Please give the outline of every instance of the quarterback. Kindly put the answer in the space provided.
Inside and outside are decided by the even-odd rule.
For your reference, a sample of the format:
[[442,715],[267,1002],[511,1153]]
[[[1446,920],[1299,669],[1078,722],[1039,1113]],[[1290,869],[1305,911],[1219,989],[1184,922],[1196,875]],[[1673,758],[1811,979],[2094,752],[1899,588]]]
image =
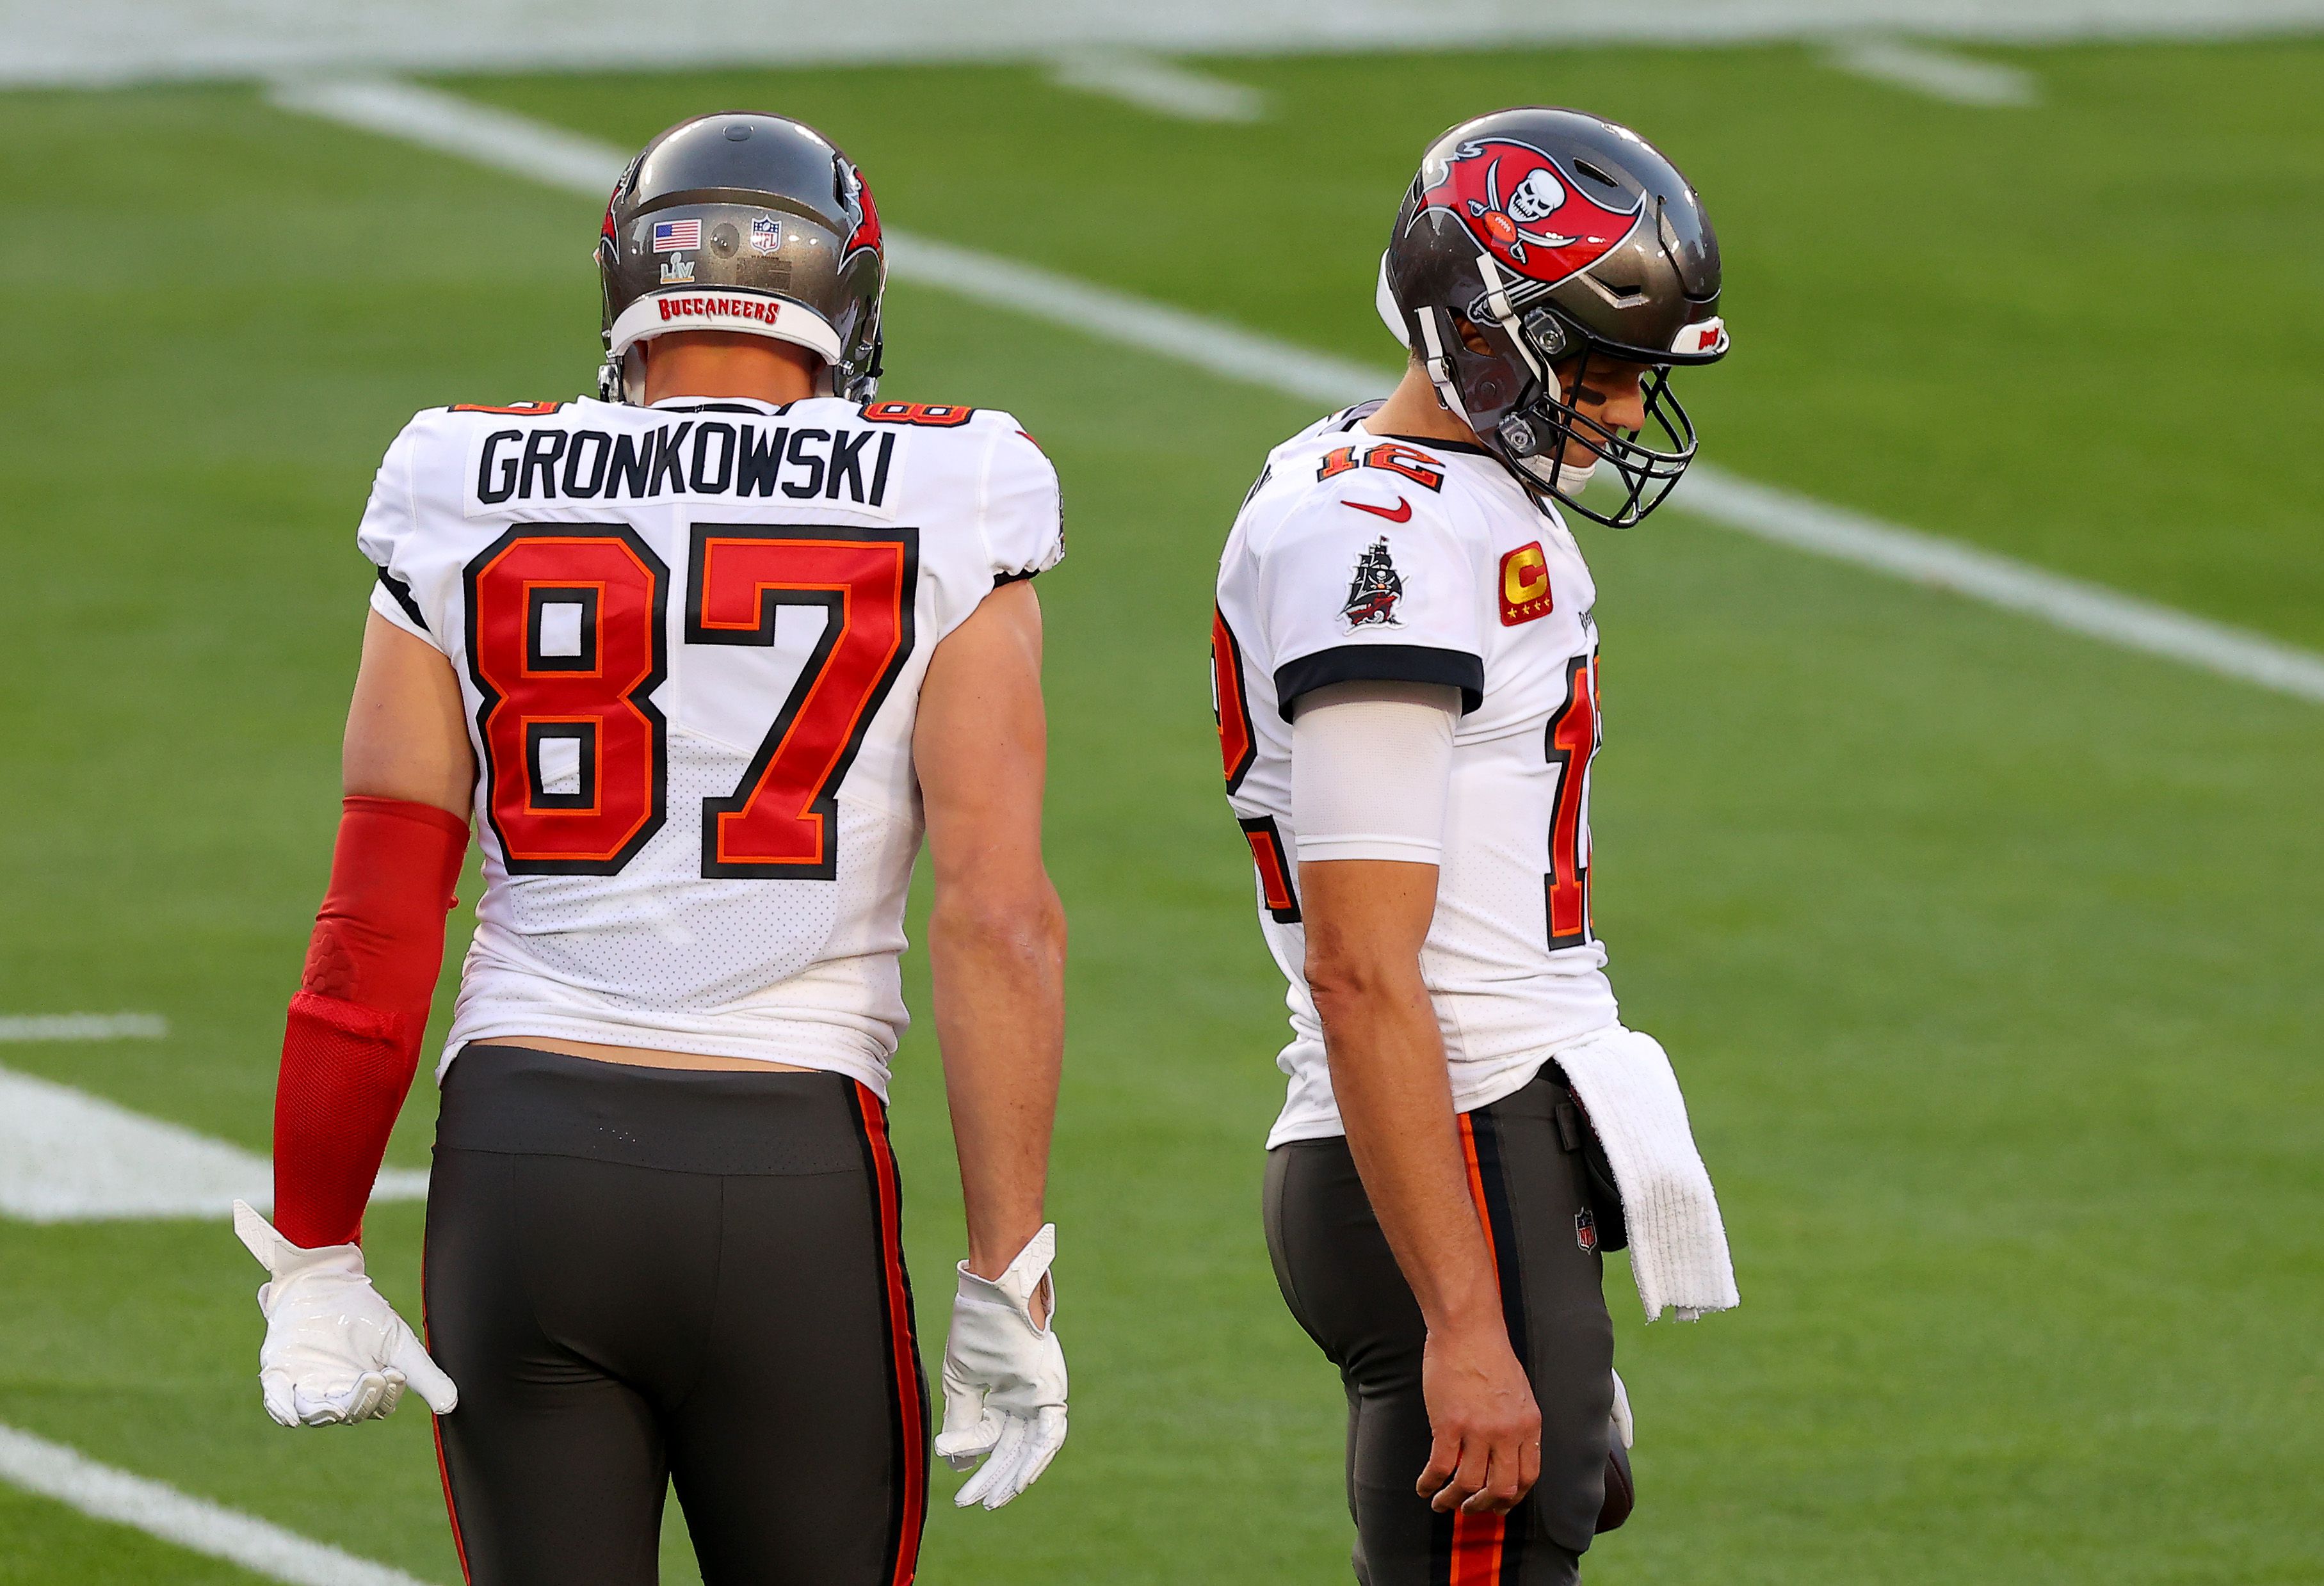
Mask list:
[[1601,1250],[1632,1240],[1650,1314],[1666,1303],[1689,1316],[1734,1303],[1722,1231],[1661,1048],[1621,1026],[1591,915],[1590,766],[1600,743],[1597,595],[1566,514],[1625,528],[1646,516],[1689,466],[1695,435],[1669,386],[1670,371],[1724,355],[1718,246],[1695,192],[1665,158],[1629,130],[1570,109],[1499,111],[1452,129],[1427,149],[1381,258],[1378,308],[1410,357],[1392,394],[1318,422],[1274,450],[1233,525],[1222,561],[1213,646],[1226,791],[1256,862],[1262,933],[1288,984],[1287,1100],[1268,1139],[1265,1227],[1280,1287],[1295,1316],[1341,1372],[1349,1406],[1348,1490],[1363,1586],[1542,1586],[1577,1580],[1582,1553],[1629,1512],[1628,1420],[1601,1283]]
[[[653,1582],[665,1488],[675,1484],[706,1581],[898,1586],[912,1579],[927,1501],[930,1437],[885,1119],[890,1060],[907,1020],[898,970],[907,888],[924,836],[934,871],[933,1001],[965,1197],[967,1237],[944,1369],[945,1426],[934,1450],[973,1475],[955,1501],[1001,1506],[1040,1475],[1066,1434],[1066,1368],[1049,1323],[1055,1232],[1041,1211],[1062,1046],[1063,917],[1039,850],[1046,748],[1036,576],[1063,555],[1056,476],[1007,413],[877,400],[884,263],[879,217],[861,171],[807,125],[740,112],[687,120],[652,140],[620,177],[597,240],[607,360],[599,400],[423,411],[388,448],[358,533],[377,574],[344,747],[345,802],[329,886],[290,1011],[275,1112],[275,1223],[237,1205],[237,1231],[268,1269],[260,1378],[265,1410],[284,1425],[348,1423],[390,1413],[407,1387],[429,1405],[462,1571],[477,1586]],[[365,1277],[359,1223],[391,1128],[414,1075],[472,819],[486,879],[437,1078],[443,1092],[427,1220],[423,1334],[418,1338]]]

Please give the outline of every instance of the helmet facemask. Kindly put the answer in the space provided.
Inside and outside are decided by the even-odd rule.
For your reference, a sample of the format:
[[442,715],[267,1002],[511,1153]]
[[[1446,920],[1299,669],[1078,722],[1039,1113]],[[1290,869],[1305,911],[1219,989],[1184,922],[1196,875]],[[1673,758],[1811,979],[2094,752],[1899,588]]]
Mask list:
[[[1648,364],[1640,378],[1645,429],[1636,432],[1609,426],[1566,398],[1586,383],[1591,369],[1635,360],[1617,357],[1546,306],[1534,308],[1520,319],[1480,298],[1466,324],[1490,349],[1480,354],[1459,333],[1463,325],[1440,310],[1421,315],[1429,371],[1441,396],[1525,485],[1600,525],[1628,529],[1643,520],[1674,488],[1696,455],[1698,438],[1690,418],[1670,386],[1670,365]],[[1623,493],[1609,512],[1586,503],[1582,488],[1598,477],[1602,464]],[[1570,454],[1578,448],[1587,459],[1576,461]]]
[[[1729,350],[1719,308],[1721,275],[1715,234],[1684,175],[1636,133],[1580,110],[1522,106],[1473,118],[1444,132],[1425,152],[1383,253],[1377,300],[1382,318],[1422,362],[1441,401],[1526,489],[1604,526],[1630,527],[1649,514],[1683,476],[1698,449],[1694,426],[1669,386],[1674,366],[1715,363]],[[1582,391],[1618,372],[1625,388],[1619,410],[1639,430],[1616,429],[1601,399]],[[1586,505],[1584,484],[1619,485]],[[1639,408],[1626,400],[1632,373],[1639,379]]]

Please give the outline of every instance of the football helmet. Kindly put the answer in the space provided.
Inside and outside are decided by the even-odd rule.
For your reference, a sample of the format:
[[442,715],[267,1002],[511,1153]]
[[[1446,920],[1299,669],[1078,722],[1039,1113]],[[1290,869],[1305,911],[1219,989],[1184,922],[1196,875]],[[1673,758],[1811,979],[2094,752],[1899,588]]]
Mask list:
[[652,139],[623,171],[609,199],[597,247],[605,355],[599,392],[607,401],[639,401],[642,391],[641,360],[630,355],[645,339],[672,330],[721,330],[760,335],[808,347],[825,361],[830,393],[860,402],[874,396],[881,364],[880,312],[886,275],[881,228],[871,191],[861,172],[835,144],[804,124],[779,115],[727,111],[680,122]]
[[[1674,365],[1711,364],[1727,354],[1729,338],[1719,313],[1720,267],[1717,240],[1697,194],[1666,157],[1631,130],[1575,109],[1524,107],[1500,111],[1456,125],[1431,144],[1401,206],[1379,272],[1377,305],[1387,325],[1423,362],[1442,400],[1526,485],[1606,526],[1631,527],[1664,499],[1695,456],[1696,432],[1668,383]],[[1606,426],[1565,399],[1597,360],[1641,364],[1646,437]],[[1580,485],[1606,463],[1626,492],[1609,512],[1584,504]],[[1587,463],[1567,461],[1570,442],[1590,455]]]

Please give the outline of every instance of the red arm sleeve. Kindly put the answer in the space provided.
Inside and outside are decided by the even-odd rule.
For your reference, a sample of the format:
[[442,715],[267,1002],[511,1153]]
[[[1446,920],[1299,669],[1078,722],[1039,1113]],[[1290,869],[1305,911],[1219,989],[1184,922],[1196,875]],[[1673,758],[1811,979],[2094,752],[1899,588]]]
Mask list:
[[413,1078],[443,953],[445,921],[467,844],[467,822],[432,806],[379,798],[348,797],[337,836],[330,884],[310,942],[300,991],[291,1000],[277,1091],[274,1128],[275,1220],[283,1237],[302,1249],[358,1241],[362,1217],[392,1127]]

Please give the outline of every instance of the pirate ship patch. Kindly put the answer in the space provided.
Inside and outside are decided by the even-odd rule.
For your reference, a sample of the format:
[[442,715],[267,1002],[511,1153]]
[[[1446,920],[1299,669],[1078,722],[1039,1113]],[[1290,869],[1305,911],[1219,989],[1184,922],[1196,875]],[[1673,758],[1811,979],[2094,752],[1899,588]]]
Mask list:
[[1395,612],[1404,595],[1404,583],[1393,562],[1385,535],[1359,554],[1342,617],[1349,631],[1369,626],[1401,626]]

